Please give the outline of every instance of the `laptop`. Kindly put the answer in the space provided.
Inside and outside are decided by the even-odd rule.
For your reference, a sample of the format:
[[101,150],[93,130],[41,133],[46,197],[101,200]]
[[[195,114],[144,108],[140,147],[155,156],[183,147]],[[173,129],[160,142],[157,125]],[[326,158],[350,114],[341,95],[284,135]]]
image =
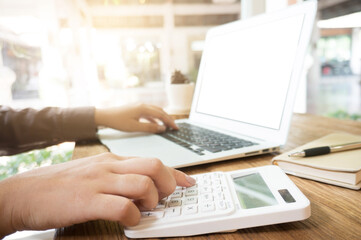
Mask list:
[[171,130],[161,134],[127,133],[106,129],[99,132],[100,139],[113,153],[123,156],[131,156],[154,157],[158,158],[166,165],[177,168],[268,153],[278,151],[287,139],[298,83],[302,74],[304,58],[306,54],[313,27],[317,6],[317,1],[307,1],[276,12],[261,15],[245,20],[236,21],[210,29],[207,33],[189,118],[176,121],[181,130],[177,131]]

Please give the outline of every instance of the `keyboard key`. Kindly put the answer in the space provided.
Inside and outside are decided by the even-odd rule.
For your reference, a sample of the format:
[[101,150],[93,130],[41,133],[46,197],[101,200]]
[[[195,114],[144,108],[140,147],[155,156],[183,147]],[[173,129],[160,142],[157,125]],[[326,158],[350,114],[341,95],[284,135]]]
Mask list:
[[204,150],[214,153],[225,151],[237,148],[248,147],[246,146],[257,145],[255,143],[248,141],[224,134],[206,129],[186,123],[178,123],[179,131],[172,130],[159,134],[159,136],[163,137],[181,146],[182,146],[199,155],[204,155]]
[[204,148],[204,149],[210,152],[214,153],[221,152],[223,149],[221,147],[213,146],[215,147],[207,146],[206,146],[202,148]]

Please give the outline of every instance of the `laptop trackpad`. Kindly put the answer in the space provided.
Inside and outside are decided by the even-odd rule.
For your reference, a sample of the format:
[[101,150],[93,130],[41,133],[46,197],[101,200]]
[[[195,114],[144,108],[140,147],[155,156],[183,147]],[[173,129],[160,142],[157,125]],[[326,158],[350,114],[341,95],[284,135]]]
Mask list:
[[99,137],[102,143],[108,147],[112,153],[122,156],[154,157],[158,158],[166,165],[172,167],[179,167],[190,164],[195,161],[199,161],[201,158],[200,156],[172,142],[167,140],[162,137],[152,134],[128,133],[124,133],[112,130],[112,131],[107,129],[99,132]]

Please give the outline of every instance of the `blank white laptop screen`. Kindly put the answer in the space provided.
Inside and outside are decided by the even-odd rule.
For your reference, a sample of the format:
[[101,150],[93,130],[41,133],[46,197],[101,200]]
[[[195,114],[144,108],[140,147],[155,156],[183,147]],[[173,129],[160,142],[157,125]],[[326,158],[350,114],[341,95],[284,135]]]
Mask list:
[[304,15],[300,14],[260,25],[221,34],[207,39],[205,68],[198,100],[196,107],[196,112],[264,127],[274,129],[279,129],[295,58],[303,22]]

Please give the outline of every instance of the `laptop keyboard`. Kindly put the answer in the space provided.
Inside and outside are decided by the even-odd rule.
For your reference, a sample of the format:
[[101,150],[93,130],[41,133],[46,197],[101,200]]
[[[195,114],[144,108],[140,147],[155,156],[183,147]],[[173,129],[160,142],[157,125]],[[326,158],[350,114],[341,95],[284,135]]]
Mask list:
[[171,141],[200,155],[205,155],[205,150],[209,152],[215,153],[223,151],[256,145],[256,143],[238,138],[217,132],[199,127],[188,123],[178,123],[179,130],[170,130],[160,134],[159,135]]

